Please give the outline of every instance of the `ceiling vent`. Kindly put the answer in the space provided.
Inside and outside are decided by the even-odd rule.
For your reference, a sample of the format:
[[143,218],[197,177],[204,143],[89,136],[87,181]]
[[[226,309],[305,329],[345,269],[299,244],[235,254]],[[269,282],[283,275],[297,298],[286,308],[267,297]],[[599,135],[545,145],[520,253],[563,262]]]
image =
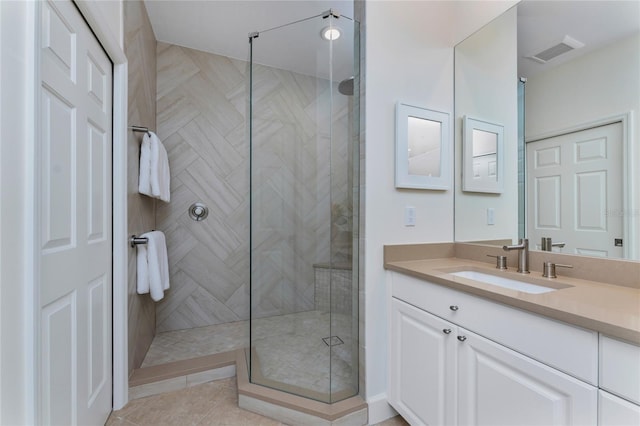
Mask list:
[[578,41],[569,36],[565,36],[561,42],[538,53],[527,57],[541,64],[545,64],[551,60],[559,56],[575,49],[578,49],[584,46],[584,43]]

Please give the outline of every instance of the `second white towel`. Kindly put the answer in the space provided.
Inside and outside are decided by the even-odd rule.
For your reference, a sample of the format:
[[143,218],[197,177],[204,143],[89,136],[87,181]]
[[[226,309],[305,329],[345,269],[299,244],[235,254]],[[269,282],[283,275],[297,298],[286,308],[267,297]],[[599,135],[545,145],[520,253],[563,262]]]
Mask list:
[[141,146],[140,157],[139,180],[139,192],[154,198],[158,198],[166,202],[170,202],[170,172],[168,159],[168,155],[164,146],[155,133],[151,132],[144,135]]
[[143,294],[150,293],[152,299],[157,302],[164,297],[164,291],[170,289],[168,259],[165,235],[160,231],[152,231],[139,236],[148,238],[147,245],[139,245],[137,255],[137,290],[138,294]]

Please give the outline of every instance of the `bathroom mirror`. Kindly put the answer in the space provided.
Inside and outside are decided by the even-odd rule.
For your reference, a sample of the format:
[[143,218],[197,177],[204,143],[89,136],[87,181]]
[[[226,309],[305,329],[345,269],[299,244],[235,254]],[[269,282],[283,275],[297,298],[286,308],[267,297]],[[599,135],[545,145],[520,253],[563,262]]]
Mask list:
[[395,184],[396,188],[446,190],[450,188],[449,155],[448,143],[449,127],[449,114],[431,110],[398,102],[396,106],[396,169]]
[[504,129],[501,125],[465,116],[463,120],[463,191],[469,192],[502,193],[504,178],[502,170],[503,162],[503,147]]
[[[531,249],[540,249],[540,236],[553,237],[553,241],[567,243],[564,248],[554,247],[553,252],[640,260],[640,133],[631,131],[640,127],[640,3],[623,1],[540,1],[524,0],[455,47],[455,241],[517,240],[518,237],[529,237]],[[500,196],[465,191],[463,187],[463,119],[465,115],[487,118],[504,126],[505,188]],[[571,148],[546,148],[542,142],[594,128],[602,128],[613,124],[619,127],[619,143],[605,137],[596,144],[588,138],[573,144]],[[603,172],[575,170],[570,178],[571,165],[599,158],[616,159],[608,167],[620,175],[617,185],[609,185],[610,175]],[[553,175],[533,175],[537,165],[557,168]],[[576,234],[562,232],[582,228],[586,240],[578,242]],[[518,105],[519,78],[524,78],[523,91]],[[535,186],[546,191],[547,197],[543,202]],[[505,105],[517,113],[510,116],[500,108]],[[595,243],[590,235],[605,235],[601,242]],[[614,198],[604,190],[608,184],[616,193]],[[613,145],[617,150],[613,155],[607,150]],[[615,206],[608,200],[619,199]],[[562,200],[573,200],[566,205]]]

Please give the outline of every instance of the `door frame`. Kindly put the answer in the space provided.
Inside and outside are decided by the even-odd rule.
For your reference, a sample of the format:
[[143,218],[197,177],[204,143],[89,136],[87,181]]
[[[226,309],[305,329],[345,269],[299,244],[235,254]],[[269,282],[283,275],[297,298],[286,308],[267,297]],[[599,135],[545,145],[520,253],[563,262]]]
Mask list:
[[113,409],[118,410],[128,403],[128,282],[128,268],[127,189],[127,132],[128,62],[122,44],[123,7],[121,2],[119,15],[120,34],[114,35],[104,19],[104,14],[95,1],[73,0],[107,54],[113,63],[113,142],[112,167],[113,179],[112,186],[113,198],[113,297]]
[[[563,128],[531,136],[525,138],[525,145],[532,142],[586,130],[619,122],[622,124],[623,188],[623,238],[627,242],[622,249],[626,260],[640,260],[639,241],[640,236],[637,221],[633,220],[633,215],[639,211],[638,207],[640,187],[638,183],[640,176],[640,168],[634,164],[639,162],[637,157],[640,152],[636,152],[634,145],[634,111],[629,111]],[[528,199],[529,189],[525,179],[525,212],[528,208]],[[529,217],[525,217],[525,229],[528,229]]]

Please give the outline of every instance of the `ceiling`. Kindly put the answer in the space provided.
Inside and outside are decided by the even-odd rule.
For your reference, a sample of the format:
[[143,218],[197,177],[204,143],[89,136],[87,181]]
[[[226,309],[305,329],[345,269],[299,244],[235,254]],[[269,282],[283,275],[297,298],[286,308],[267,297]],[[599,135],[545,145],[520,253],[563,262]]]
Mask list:
[[254,61],[259,63],[306,74],[328,78],[329,43],[320,37],[321,28],[329,25],[328,20],[320,17],[272,31],[266,30],[318,15],[332,8],[343,16],[331,22],[342,30],[342,36],[333,43],[334,80],[339,81],[353,75],[353,42],[353,20],[353,0],[280,1],[276,0],[225,0],[203,1],[175,0],[171,1],[145,0],[145,4],[157,40],[247,61],[249,57],[248,34],[254,32],[261,32],[254,44]]
[[[349,18],[353,17],[353,0],[168,0],[144,0],[157,40],[247,61],[249,57],[248,33],[257,31],[261,33],[254,43],[254,61],[264,64],[305,74],[329,78],[329,43],[320,38],[320,31],[328,22],[320,17],[272,31],[266,30],[318,15],[332,8],[344,16],[331,22],[343,31],[343,36],[333,43],[333,80],[338,81],[353,75],[352,41],[354,24]],[[523,0],[518,6],[518,27],[519,75],[527,77],[640,31],[640,0],[567,0]],[[543,65],[526,58],[562,41],[566,34],[584,43],[584,47],[565,54]],[[478,3],[455,0],[457,14],[463,20],[466,9],[478,15]]]
[[[625,38],[640,31],[640,0],[615,1],[611,0],[569,1],[559,1],[525,0],[518,4],[518,70],[519,76],[531,78],[536,74]],[[582,48],[576,49],[551,60],[544,65],[527,58],[561,42],[566,35],[585,44]]]

